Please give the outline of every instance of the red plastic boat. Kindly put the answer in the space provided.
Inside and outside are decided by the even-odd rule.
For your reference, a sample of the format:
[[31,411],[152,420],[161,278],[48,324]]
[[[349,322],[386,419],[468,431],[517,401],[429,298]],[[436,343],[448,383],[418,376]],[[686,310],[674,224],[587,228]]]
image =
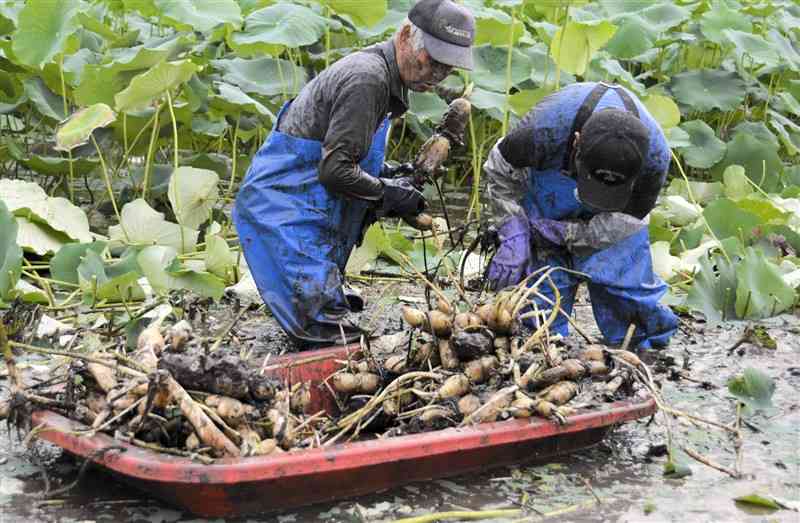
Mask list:
[[[510,420],[385,439],[339,444],[328,448],[307,450],[271,456],[219,460],[209,465],[132,446],[104,434],[87,437],[73,436],[68,431],[87,427],[50,411],[39,411],[34,414],[34,424],[44,424],[52,430],[42,430],[38,436],[79,457],[98,456],[97,451],[112,445],[124,446],[125,452],[109,451],[94,460],[96,464],[132,486],[195,514],[210,517],[222,517],[273,511],[369,493],[411,482],[449,476],[563,454],[597,444],[614,425],[653,414],[656,410],[655,401],[648,399],[635,402],[616,402],[601,410],[583,412],[570,417],[565,427],[539,418]],[[315,385],[339,367],[333,360],[343,358],[357,347],[351,346],[290,355],[273,361],[285,365],[273,374],[294,382],[310,380]],[[336,408],[326,389],[313,386],[311,410]]]

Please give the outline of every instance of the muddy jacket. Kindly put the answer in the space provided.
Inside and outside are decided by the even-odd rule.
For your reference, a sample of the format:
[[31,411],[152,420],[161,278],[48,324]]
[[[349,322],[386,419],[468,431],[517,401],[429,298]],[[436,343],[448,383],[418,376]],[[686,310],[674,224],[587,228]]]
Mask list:
[[[567,154],[567,141],[578,109],[595,86],[594,81],[570,85],[544,99],[526,115],[515,129],[494,146],[484,166],[488,179],[488,193],[493,203],[495,219],[500,222],[512,215],[525,215],[522,204],[525,194],[537,185],[534,179],[543,175],[560,172]],[[664,135],[657,123],[644,106],[631,94],[636,104],[642,121],[650,131],[650,145],[643,170],[636,184],[628,207],[622,212],[592,214],[584,209],[577,213],[543,212],[549,218],[570,222],[567,231],[567,246],[572,250],[596,250],[606,248],[646,227],[645,217],[653,208],[660,190],[665,180],[670,160],[670,152]],[[610,108],[624,109],[623,101],[614,89],[608,89],[600,100],[594,111]]]
[[331,193],[371,201],[379,201],[383,195],[383,186],[377,179],[363,171],[358,165],[367,155],[376,131],[388,113],[393,118],[401,116],[408,108],[407,91],[400,78],[393,41],[389,40],[364,50],[348,55],[323,71],[303,88],[286,112],[278,130],[293,137],[322,141],[323,151],[319,169],[319,180]]

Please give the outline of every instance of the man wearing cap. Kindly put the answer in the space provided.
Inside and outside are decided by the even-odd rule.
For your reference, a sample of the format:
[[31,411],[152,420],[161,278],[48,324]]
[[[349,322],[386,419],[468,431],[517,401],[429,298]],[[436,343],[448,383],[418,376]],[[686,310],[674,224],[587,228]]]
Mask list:
[[[671,152],[656,121],[636,97],[621,86],[590,82],[572,84],[545,98],[522,119],[518,126],[494,146],[484,166],[488,179],[488,193],[494,208],[499,244],[488,270],[489,283],[497,289],[516,284],[533,272],[546,266],[567,268],[585,275],[556,270],[551,277],[559,290],[563,312],[570,315],[579,282],[587,281],[595,319],[608,345],[620,345],[630,324],[636,325],[631,346],[664,346],[677,328],[677,318],[670,309],[659,303],[667,287],[653,272],[646,217],[653,207],[667,174]],[[550,329],[565,336],[568,331],[567,318],[561,313]],[[551,302],[555,295],[546,283],[538,288]],[[537,303],[540,308],[551,308],[545,299]]]
[[425,208],[425,199],[408,177],[383,177],[385,148],[390,119],[402,116],[408,108],[407,90],[429,91],[455,68],[472,68],[471,47],[476,29],[472,14],[450,0],[421,0],[410,10],[408,18],[391,39],[343,58],[312,79],[291,102],[286,103],[279,113],[274,128],[254,158],[238,194],[233,213],[242,248],[260,294],[283,329],[302,345],[335,343],[354,340],[361,334],[357,326],[345,320],[348,313],[364,305],[357,297],[344,295],[343,286],[345,264],[354,246],[360,241],[363,231],[378,216],[413,218]]

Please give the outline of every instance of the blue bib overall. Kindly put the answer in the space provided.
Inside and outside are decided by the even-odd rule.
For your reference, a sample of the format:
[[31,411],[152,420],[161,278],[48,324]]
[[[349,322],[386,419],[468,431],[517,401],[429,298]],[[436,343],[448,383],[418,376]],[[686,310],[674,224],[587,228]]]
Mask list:
[[[331,194],[318,180],[318,168],[322,155],[322,142],[294,137],[277,130],[279,121],[291,102],[287,102],[280,111],[275,127],[255,156],[238,193],[233,211],[233,218],[244,254],[262,298],[282,328],[296,341],[307,343],[330,343],[341,339],[340,322],[350,310],[342,288],[344,270],[351,251],[360,240],[369,208],[368,202]],[[370,150],[359,166],[369,174],[378,177],[383,165],[387,133],[390,125],[387,117],[375,133]],[[342,325],[348,338],[353,339],[357,332]]]
[[[668,287],[653,271],[648,228],[644,228],[610,247],[587,256],[574,255],[565,251],[538,253],[533,249],[532,271],[546,266],[567,268],[582,272],[589,276],[587,283],[595,320],[607,344],[621,344],[630,323],[636,324],[636,329],[630,346],[646,348],[665,345],[677,328],[677,318],[669,308],[658,302]],[[576,199],[576,181],[561,170],[563,155],[555,155],[552,162],[540,169],[529,169],[528,190],[522,203],[530,219],[540,217],[556,220],[587,219],[593,214]],[[551,151],[563,151],[574,116],[594,85],[588,83],[568,86],[565,95],[546,101],[540,109],[534,130],[539,140],[554,140]],[[660,129],[643,105],[636,104],[642,120],[651,132],[651,147],[646,162],[655,163],[652,170],[656,172],[664,172],[669,161],[669,151]],[[551,276],[561,295],[561,307],[571,315],[577,287],[582,280],[577,276],[557,270]],[[610,107],[624,109],[623,99],[613,89],[609,89],[600,100],[595,111]],[[560,314],[550,330],[566,336],[569,322]],[[555,299],[548,285],[542,285],[539,290],[550,299]],[[540,308],[550,308],[546,303],[538,302]]]

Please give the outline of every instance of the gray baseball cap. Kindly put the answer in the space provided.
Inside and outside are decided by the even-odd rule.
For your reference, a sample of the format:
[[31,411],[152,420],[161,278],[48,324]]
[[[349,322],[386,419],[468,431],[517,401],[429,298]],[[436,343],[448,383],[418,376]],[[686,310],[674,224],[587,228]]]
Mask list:
[[449,0],[419,0],[410,11],[408,15],[409,20],[423,31],[424,35],[423,39],[425,48],[434,60],[444,64],[463,69],[471,70],[473,66],[473,60],[471,47],[475,37],[475,21],[473,15],[464,7]]

